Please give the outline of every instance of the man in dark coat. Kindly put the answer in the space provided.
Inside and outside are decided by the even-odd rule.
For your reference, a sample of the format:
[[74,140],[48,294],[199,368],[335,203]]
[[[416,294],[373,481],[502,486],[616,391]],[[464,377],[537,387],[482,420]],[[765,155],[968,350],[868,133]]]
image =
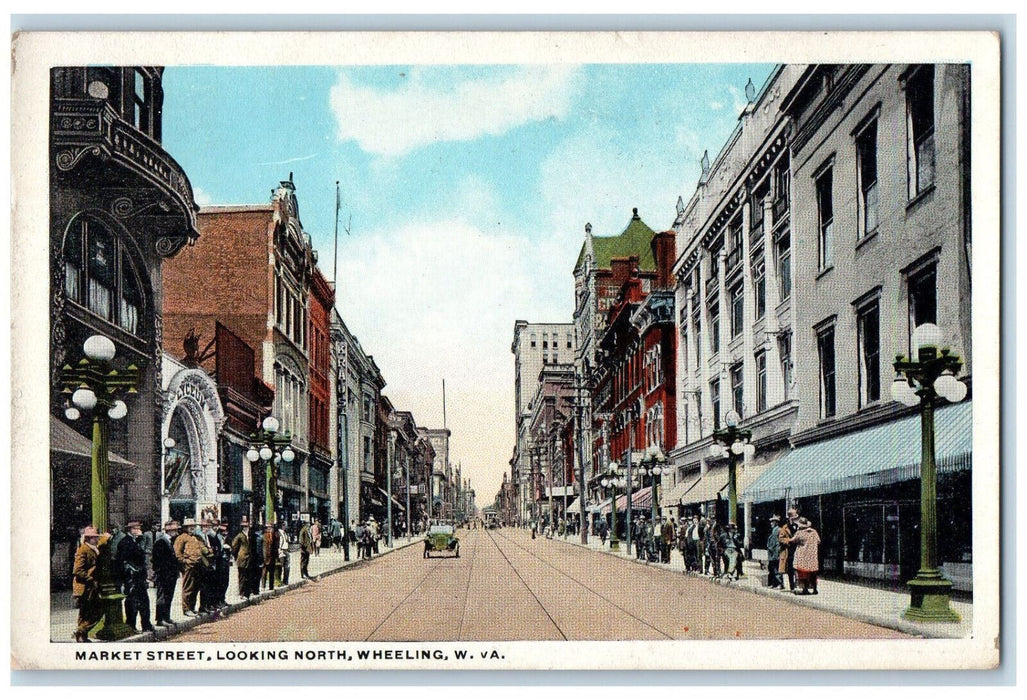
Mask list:
[[82,541],[77,549],[74,557],[72,590],[76,608],[78,609],[78,619],[75,634],[75,642],[89,642],[88,633],[103,619],[104,609],[100,597],[100,588],[97,576],[97,563],[99,555],[99,533],[92,525],[85,527],[82,533]]
[[221,557],[221,547],[213,519],[208,517],[201,526],[201,539],[210,552],[209,566],[205,571],[201,579],[199,601],[199,607],[202,612],[212,612],[218,608],[218,578],[217,574],[218,562]]
[[250,529],[248,517],[243,516],[240,531],[231,542],[231,552],[235,561],[238,577],[238,590],[240,598],[246,598],[257,592],[252,589],[252,577],[251,573],[252,563],[251,558],[255,558],[254,551],[251,547]]
[[216,599],[219,606],[224,607],[228,605],[226,598],[230,580],[231,560],[231,548],[227,521],[219,521],[216,532],[220,545],[219,556],[215,558],[216,578]]
[[139,618],[142,631],[152,631],[153,627],[150,620],[150,608],[146,564],[146,556],[141,545],[142,532],[141,521],[131,520],[126,525],[126,535],[121,539],[116,554],[116,568],[120,570],[125,598],[124,605],[127,625],[134,630],[137,614]]
[[175,554],[173,541],[178,536],[179,526],[177,521],[171,520],[164,524],[164,531],[155,539],[152,556],[152,561],[156,591],[156,625],[168,625],[173,624],[170,615],[171,605],[180,572],[180,564]]
[[780,527],[780,517],[775,515],[770,518],[770,523],[771,529],[766,543],[768,576],[767,577],[767,586],[776,589],[783,589],[783,584],[782,579],[778,570],[781,550],[781,542],[779,541]]
[[301,557],[300,564],[300,569],[301,577],[305,579],[310,579],[308,570],[311,553],[314,551],[314,543],[309,522],[304,522],[300,530],[299,539]]
[[670,564],[670,554],[675,538],[675,523],[673,518],[669,519],[663,517],[661,528],[661,562]]
[[263,566],[262,573],[263,585],[268,589],[274,589],[276,584],[275,580],[278,563],[280,543],[277,530],[272,522],[265,525],[265,530],[262,541],[262,560]]

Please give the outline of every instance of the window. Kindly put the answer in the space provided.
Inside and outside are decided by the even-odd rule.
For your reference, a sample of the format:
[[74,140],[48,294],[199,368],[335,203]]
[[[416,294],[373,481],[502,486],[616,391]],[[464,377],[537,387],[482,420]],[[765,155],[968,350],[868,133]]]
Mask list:
[[924,66],[916,69],[906,82],[907,132],[907,171],[909,199],[913,199],[934,184],[935,175],[934,122],[934,66]]
[[756,405],[756,412],[761,413],[767,409],[767,357],[765,352],[761,352],[756,357],[757,382]]
[[131,111],[132,109],[131,121],[133,125],[141,131],[148,132],[149,130],[148,99],[148,82],[144,74],[139,70],[135,70],[134,72]]
[[786,234],[780,238],[776,244],[778,282],[779,290],[779,300],[782,301],[790,297],[791,285],[790,244],[790,234]]
[[535,334],[532,334],[530,340],[530,344],[531,348],[536,348],[537,343],[537,339]]
[[877,165],[877,124],[876,119],[862,131],[856,140],[857,164],[857,174],[859,186],[858,199],[858,234],[860,238],[875,231],[878,225],[878,188]]
[[711,351],[714,355],[720,351],[720,327],[719,304],[719,300],[715,298],[712,301],[709,308],[709,329],[711,344]]
[[720,381],[716,379],[710,382],[710,391],[712,407],[712,411],[713,429],[717,431],[720,427]]
[[731,291],[731,337],[736,338],[742,333],[744,322],[744,307],[743,284],[737,284]]
[[861,408],[880,399],[880,336],[879,305],[879,301],[875,300],[858,310],[857,326],[859,353],[859,404]]
[[784,159],[774,168],[774,212],[775,218],[779,218],[780,214],[787,210],[787,204],[790,193],[790,174],[789,161]]
[[834,417],[836,413],[835,358],[834,337],[834,327],[830,326],[818,331],[818,352],[820,364],[820,414],[823,419]]
[[769,183],[765,180],[761,185],[754,190],[750,202],[750,216],[751,230],[754,232],[761,230],[764,222],[764,201],[769,194]]
[[732,404],[734,409],[740,417],[744,416],[744,392],[743,369],[742,363],[738,363],[731,368],[730,372],[730,376],[732,388]]
[[753,265],[755,301],[755,319],[760,319],[764,317],[766,310],[766,287],[765,266],[762,260]]
[[816,191],[818,211],[819,233],[819,269],[824,270],[831,266],[833,259],[833,203],[832,194],[833,186],[832,169],[828,168],[816,179]]
[[909,342],[910,354],[912,354],[912,334],[916,327],[925,323],[937,323],[937,284],[936,265],[932,263],[929,267],[922,268],[915,273],[909,275],[907,280],[909,295]]
[[92,313],[134,335],[138,333],[143,301],[142,287],[126,248],[115,234],[98,221],[85,218],[78,220],[68,232],[64,248],[65,293],[68,299],[84,306]]

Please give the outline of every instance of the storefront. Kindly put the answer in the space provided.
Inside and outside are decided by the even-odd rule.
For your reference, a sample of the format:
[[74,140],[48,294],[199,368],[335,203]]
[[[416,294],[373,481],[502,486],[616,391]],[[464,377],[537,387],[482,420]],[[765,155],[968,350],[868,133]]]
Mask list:
[[[755,543],[765,542],[771,514],[784,515],[789,507],[795,507],[820,533],[823,572],[884,581],[900,586],[913,577],[920,565],[920,417],[912,415],[848,434],[796,447],[745,489],[744,496],[754,502]],[[939,408],[935,414],[936,433],[938,554],[942,569],[958,590],[972,590],[972,408],[969,402]]]

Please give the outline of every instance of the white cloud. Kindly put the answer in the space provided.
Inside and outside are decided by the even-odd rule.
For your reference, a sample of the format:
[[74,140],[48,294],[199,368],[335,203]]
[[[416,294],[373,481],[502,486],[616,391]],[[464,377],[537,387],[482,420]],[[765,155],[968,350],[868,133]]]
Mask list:
[[[384,390],[399,410],[411,410],[418,424],[436,427],[442,424],[441,381],[446,379],[448,398],[448,423],[452,433],[452,461],[461,461],[478,490],[479,500],[490,501],[497,489],[513,448],[513,357],[509,350],[515,321],[528,309],[544,309],[548,320],[570,319],[572,300],[570,268],[574,261],[550,245],[535,246],[525,236],[484,230],[458,214],[445,219],[410,223],[402,228],[364,233],[347,241],[352,250],[340,250],[338,307],[349,328],[357,335],[366,352],[373,354],[388,384]],[[491,194],[470,180],[462,188],[469,200],[487,201]]]
[[[698,167],[693,164],[696,159],[688,148],[668,148],[667,143],[648,144],[640,138],[626,144],[614,136],[593,130],[566,141],[552,151],[541,167],[541,190],[544,200],[542,209],[550,214],[552,228],[556,235],[573,237],[577,241],[583,240],[585,222],[592,223],[593,235],[606,236],[619,234],[629,222],[633,208],[637,207],[641,218],[655,230],[666,230],[673,222],[677,197],[682,194],[686,199],[695,186],[685,175]],[[683,130],[677,135],[679,139],[686,138]]]
[[718,111],[723,109],[725,105],[722,101],[710,101],[710,108]]
[[199,206],[208,206],[214,203],[210,195],[201,188],[194,186],[193,189],[193,195],[195,203]]
[[330,104],[336,118],[338,138],[342,141],[354,141],[366,152],[380,155],[397,156],[435,142],[472,140],[485,135],[499,135],[521,125],[551,118],[562,119],[570,109],[579,70],[572,66],[532,66],[516,68],[492,78],[467,80],[442,87],[429,81],[433,69],[411,71],[402,86],[394,90],[355,84],[344,71],[330,91]]
[[728,85],[727,89],[731,96],[733,112],[739,116],[748,104],[748,101],[742,89],[732,85]]

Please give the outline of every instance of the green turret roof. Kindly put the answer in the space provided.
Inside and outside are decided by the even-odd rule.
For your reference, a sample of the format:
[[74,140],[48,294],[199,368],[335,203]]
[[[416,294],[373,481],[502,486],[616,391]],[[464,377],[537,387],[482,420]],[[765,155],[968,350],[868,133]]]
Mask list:
[[[655,271],[656,267],[651,245],[652,240],[656,233],[640,219],[635,208],[632,217],[624,231],[619,236],[605,237],[593,237],[593,246],[596,267],[600,269],[609,269],[613,258],[625,258],[635,254],[639,257],[639,270],[644,271]],[[585,244],[583,244],[575,266],[575,270],[579,269],[584,262],[585,252]]]

